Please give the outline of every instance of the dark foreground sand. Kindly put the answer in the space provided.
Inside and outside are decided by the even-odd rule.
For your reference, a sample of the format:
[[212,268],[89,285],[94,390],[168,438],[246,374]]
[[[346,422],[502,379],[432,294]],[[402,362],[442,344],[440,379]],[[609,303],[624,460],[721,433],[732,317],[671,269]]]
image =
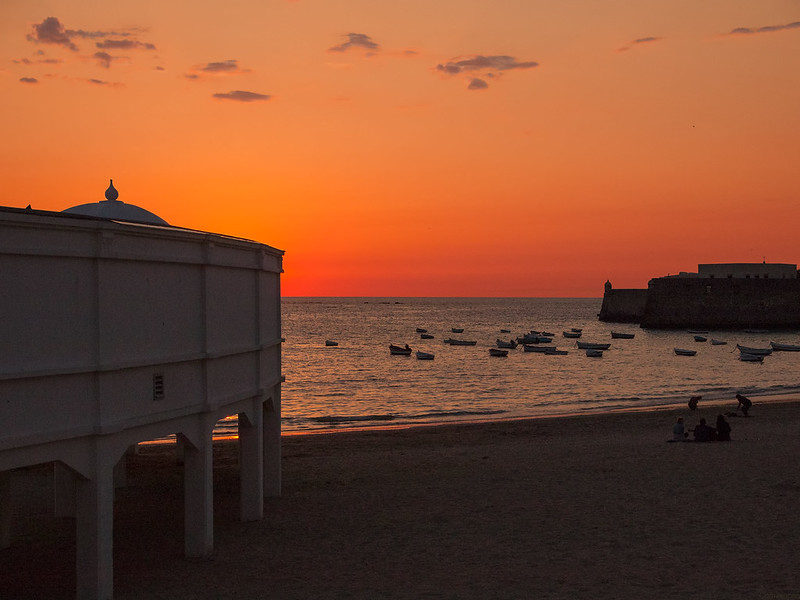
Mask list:
[[[253,523],[238,522],[238,479],[235,442],[220,443],[215,455],[215,552],[208,560],[182,558],[183,531],[182,476],[171,448],[148,446],[129,462],[129,487],[119,490],[115,510],[115,590],[117,599],[292,598],[800,598],[800,403],[756,403],[749,418],[731,418],[733,443],[667,443],[675,417],[682,413],[691,427],[702,415],[712,422],[721,408],[701,405],[699,411],[668,411],[284,437],[284,495],[266,502],[264,521]],[[74,593],[74,534],[71,520],[50,518],[46,471],[15,475],[14,488],[23,501],[18,510],[24,515],[13,547],[0,552],[0,598],[72,598]]]

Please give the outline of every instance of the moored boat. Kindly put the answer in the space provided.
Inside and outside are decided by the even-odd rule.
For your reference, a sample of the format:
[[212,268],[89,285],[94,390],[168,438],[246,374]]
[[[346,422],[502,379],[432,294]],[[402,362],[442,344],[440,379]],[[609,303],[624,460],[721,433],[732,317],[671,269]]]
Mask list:
[[477,341],[469,340],[462,340],[450,338],[446,338],[443,343],[456,346],[475,346],[477,343]]
[[800,345],[785,344],[781,343],[771,342],[770,343],[771,348],[775,351],[791,351],[795,352],[800,351]]
[[550,346],[542,346],[527,344],[523,344],[523,348],[525,352],[533,352],[546,353],[554,347]]
[[707,340],[708,339],[704,336],[700,335],[694,335],[694,340],[697,342],[706,342]]
[[407,344],[404,346],[398,346],[390,343],[389,347],[390,351],[390,355],[397,355],[410,356],[412,350]]
[[766,356],[772,354],[773,350],[772,348],[755,348],[743,346],[737,344],[736,347],[741,353],[748,354]]
[[494,348],[489,348],[489,352],[490,356],[499,357],[507,357],[508,353],[508,350],[504,349]]
[[506,340],[496,339],[496,344],[497,348],[506,349],[515,349],[518,344],[515,340],[504,341]]
[[461,328],[451,328],[451,332],[454,333],[463,333],[465,329]]
[[682,356],[695,356],[697,352],[696,350],[692,350],[679,348],[675,347],[673,352],[677,355]]
[[512,332],[508,329],[502,329],[501,328],[500,333],[509,333]]
[[757,355],[745,353],[740,353],[739,360],[747,362],[763,362],[764,355]]
[[562,334],[564,338],[568,338],[575,339],[580,338],[582,334],[581,332],[571,331],[563,331]]
[[564,350],[560,350],[554,347],[547,347],[546,350],[545,354],[548,355],[568,355],[568,351]]
[[334,347],[338,346],[338,342],[331,340],[325,340],[325,346],[328,347]]
[[424,328],[416,328],[416,333],[427,333],[428,330]]
[[712,346],[713,345],[727,345],[727,341],[719,340],[720,339],[711,338],[710,342]]
[[635,335],[634,333],[630,333],[620,332],[611,331],[611,337],[614,339],[633,339]]
[[586,350],[590,349],[603,350],[608,350],[611,344],[603,343],[577,342],[577,348]]
[[602,357],[603,355],[603,351],[602,349],[594,348],[589,348],[587,349],[586,350],[586,356],[589,357]]
[[430,353],[418,350],[417,352],[416,350],[416,358],[419,360],[433,360],[435,356],[433,353]]
[[434,339],[434,335],[426,333],[422,333],[420,336],[421,339]]

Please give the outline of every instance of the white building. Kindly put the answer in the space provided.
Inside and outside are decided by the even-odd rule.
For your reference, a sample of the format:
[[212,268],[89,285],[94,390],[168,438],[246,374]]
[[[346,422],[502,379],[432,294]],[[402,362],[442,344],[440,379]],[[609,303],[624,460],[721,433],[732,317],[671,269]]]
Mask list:
[[283,252],[252,241],[172,227],[148,211],[119,201],[111,185],[105,200],[58,213],[0,207],[0,313],[3,317],[0,357],[0,548],[11,545],[14,527],[10,488],[11,468],[54,462],[57,513],[76,515],[78,598],[111,598],[113,594],[113,552],[112,545],[114,471],[130,446],[140,442],[176,433],[185,451],[185,555],[206,556],[213,548],[212,471],[212,430],[219,418],[238,413],[241,454],[241,519],[257,520],[263,517],[263,497],[280,495],[280,393],[281,379],[280,280]]

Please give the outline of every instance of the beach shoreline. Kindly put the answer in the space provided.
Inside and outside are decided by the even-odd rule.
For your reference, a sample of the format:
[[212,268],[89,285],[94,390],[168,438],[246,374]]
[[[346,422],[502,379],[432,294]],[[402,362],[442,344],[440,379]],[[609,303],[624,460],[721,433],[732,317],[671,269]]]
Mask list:
[[[207,559],[183,558],[183,472],[171,445],[144,446],[128,462],[128,486],[118,490],[115,505],[115,598],[532,598],[686,598],[698,593],[715,598],[797,598],[800,582],[794,556],[800,541],[798,450],[800,443],[800,398],[756,399],[748,417],[730,418],[733,442],[668,444],[675,419],[682,415],[690,428],[701,416],[711,423],[728,404],[632,412],[339,431],[282,437],[283,496],[266,500],[263,521],[242,524],[238,517],[238,442],[217,441],[214,454],[215,552]],[[14,481],[24,517],[12,547],[0,552],[0,586],[9,598],[74,598],[74,526],[70,519],[54,519],[50,513],[46,473],[31,469],[32,479],[21,476]]]

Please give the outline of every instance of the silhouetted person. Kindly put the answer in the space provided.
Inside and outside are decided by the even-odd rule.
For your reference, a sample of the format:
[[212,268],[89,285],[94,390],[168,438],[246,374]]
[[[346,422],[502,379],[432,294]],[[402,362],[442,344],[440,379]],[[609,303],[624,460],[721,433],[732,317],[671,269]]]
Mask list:
[[688,403],[688,407],[692,410],[696,410],[699,400],[703,397],[699,395],[696,396],[692,396],[689,401]]
[[685,432],[683,418],[679,417],[676,422],[673,426],[673,437],[672,442],[683,442],[688,434]]
[[703,418],[701,418],[699,423],[694,429],[694,442],[709,442],[713,440],[714,429],[706,424],[706,420]]
[[738,393],[736,396],[738,403],[737,410],[740,406],[744,416],[748,416],[748,411],[752,405],[752,401],[748,398]]
[[731,430],[730,426],[721,413],[717,417],[716,423],[717,441],[731,441],[730,434]]

